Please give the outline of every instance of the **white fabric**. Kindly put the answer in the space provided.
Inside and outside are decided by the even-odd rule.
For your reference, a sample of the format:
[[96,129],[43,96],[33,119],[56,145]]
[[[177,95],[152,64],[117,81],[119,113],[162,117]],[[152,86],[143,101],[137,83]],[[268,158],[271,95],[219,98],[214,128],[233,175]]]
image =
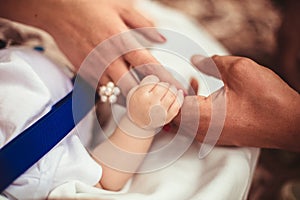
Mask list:
[[[50,110],[51,106],[67,94],[72,88],[70,81],[58,68],[47,59],[39,53],[28,49],[8,49],[0,51],[0,143],[1,147]],[[88,154],[73,130],[65,139],[25,173],[16,180],[11,186],[6,189],[4,193],[11,198],[21,199],[46,198],[49,192],[57,186],[67,181],[78,180],[90,185],[95,185],[99,180],[101,176],[101,168]]]
[[[199,160],[198,158],[199,144],[194,143],[184,155],[173,164],[160,170],[145,174],[136,174],[132,180],[131,185],[127,185],[121,192],[112,192],[91,187],[81,182],[75,181],[69,182],[58,187],[50,194],[49,198],[57,199],[62,198],[114,200],[178,200],[231,200],[246,199],[252,178],[253,173],[259,153],[259,149],[253,148],[226,148],[216,147],[205,159]],[[229,53],[208,34],[191,20],[180,13],[171,9],[162,6],[155,2],[139,0],[138,3],[143,12],[155,19],[157,26],[170,29],[181,33],[189,37],[202,46],[208,55],[216,54],[223,55]],[[184,77],[187,81],[192,76],[198,78],[201,88],[199,93],[203,95],[208,95],[222,86],[222,82],[210,77],[205,76],[192,69],[187,67],[187,63],[176,56],[162,51],[152,51],[153,55],[161,62],[167,66],[171,66],[177,73],[178,78]],[[162,142],[170,140],[170,135],[164,133],[164,138],[155,138],[154,146]],[[189,53],[190,56],[200,52],[194,52],[192,48]],[[158,45],[158,47],[165,47],[171,44]],[[204,81],[212,87],[205,87]],[[113,125],[109,128],[113,131]],[[157,159],[165,159],[161,157]]]
[[[248,189],[259,151],[255,148],[216,148],[204,159],[199,160],[197,156],[199,149],[199,145],[195,142],[182,157],[172,164],[154,172],[135,175],[131,181],[119,192],[114,192],[92,187],[79,181],[70,181],[54,189],[49,195],[49,199],[88,199],[111,200],[180,200],[231,200],[246,199]],[[174,133],[164,133],[156,137],[151,149],[158,149],[157,147],[169,142]],[[118,113],[116,117],[118,121],[125,111],[123,107],[115,106]],[[111,123],[106,133],[111,134],[115,127],[115,123]],[[157,157],[157,162],[163,161],[165,157]]]
[[113,192],[95,188],[78,181],[69,182],[60,186],[53,190],[49,197],[51,199],[61,199],[65,198],[80,199],[131,200],[155,200],[159,199],[168,200],[217,200],[246,199],[245,196],[253,168],[252,164],[256,162],[257,149],[243,148],[236,149],[234,148],[215,148],[209,156],[202,160],[197,159],[198,145],[194,144],[180,159],[173,164],[161,170],[152,173],[135,175],[132,181],[130,188],[126,188],[119,192]]
[[[137,174],[120,192],[112,192],[92,187],[91,181],[84,181],[80,179],[67,180],[62,184],[57,186],[49,195],[49,199],[93,199],[152,200],[197,200],[202,199],[206,200],[239,199],[246,199],[247,194],[251,181],[259,150],[255,148],[214,148],[212,152],[204,159],[200,160],[198,158],[199,144],[194,143],[184,155],[171,165],[157,171],[145,174]],[[227,53],[223,48],[204,31],[193,24],[190,20],[181,14],[171,9],[165,8],[153,2],[140,0],[138,5],[155,18],[158,26],[170,28],[180,32],[192,38],[203,46],[209,55],[216,53],[221,54]],[[161,52],[152,52],[158,59],[169,66],[173,66],[181,75],[188,79],[192,75],[200,75],[193,70],[187,70],[186,64],[175,57]],[[45,99],[41,98],[35,105],[32,109],[39,109],[37,110],[31,110],[33,118],[38,118],[45,109],[49,103],[49,98]],[[82,172],[77,172],[73,171],[74,175],[84,176],[99,177],[99,169],[94,172],[88,167],[82,167]],[[206,81],[212,84],[214,90],[222,86],[221,82],[207,77]],[[164,133],[163,138],[156,138],[154,145],[159,145],[159,143],[169,139],[170,135]],[[65,172],[69,171],[72,174],[71,166],[80,165],[79,163],[71,163],[65,165]],[[27,124],[17,117],[11,118],[23,127]],[[200,90],[200,94],[210,94],[213,90],[207,90],[205,87]],[[53,162],[49,163],[45,162],[43,166],[53,169],[54,167]],[[43,97],[47,94],[46,90],[42,89],[38,87],[35,91],[39,90],[44,91]],[[7,130],[13,129],[5,125],[2,129]],[[23,186],[22,190],[36,192],[36,190],[28,190]],[[110,123],[110,129],[113,130],[113,123]],[[35,170],[39,170],[39,166],[35,166]],[[34,84],[37,88],[37,85],[41,87],[41,84]],[[4,82],[12,80],[9,78]],[[60,148],[56,148],[58,152]],[[157,159],[165,159],[161,157]]]

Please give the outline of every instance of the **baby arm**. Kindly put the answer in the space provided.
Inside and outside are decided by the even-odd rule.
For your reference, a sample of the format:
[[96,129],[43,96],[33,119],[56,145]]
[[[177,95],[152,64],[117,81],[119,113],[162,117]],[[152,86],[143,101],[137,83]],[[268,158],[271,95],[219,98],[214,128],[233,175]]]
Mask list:
[[103,188],[110,190],[120,190],[136,171],[146,155],[152,143],[154,136],[158,131],[159,128],[168,123],[176,116],[183,102],[183,94],[181,90],[177,90],[174,86],[170,86],[168,83],[160,82],[156,76],[148,76],[143,79],[139,85],[131,89],[127,97],[127,113],[123,117],[111,137],[96,148],[94,154],[101,155],[99,161],[103,169],[102,177],[100,183]]

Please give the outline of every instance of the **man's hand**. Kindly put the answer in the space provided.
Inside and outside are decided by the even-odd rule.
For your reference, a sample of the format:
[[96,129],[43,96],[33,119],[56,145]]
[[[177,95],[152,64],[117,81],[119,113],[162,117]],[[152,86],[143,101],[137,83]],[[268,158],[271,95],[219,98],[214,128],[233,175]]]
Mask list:
[[[222,145],[228,145],[247,146],[271,148],[279,148],[291,150],[300,151],[299,140],[300,142],[300,97],[298,93],[291,88],[273,72],[249,59],[240,57],[228,56],[214,56],[211,58],[205,58],[201,56],[196,56],[191,60],[199,70],[207,74],[221,79],[224,83],[224,87],[207,97],[195,96],[189,96],[185,98],[183,108],[192,110],[197,109],[196,101],[200,106],[200,127],[198,131],[197,139],[202,142],[206,135],[207,130],[214,127],[223,126],[222,132],[220,137],[218,143]],[[224,125],[220,122],[215,121],[211,124],[211,115],[213,109],[217,112],[225,109],[226,116]],[[224,106],[218,108],[219,102],[225,102]]]
[[154,130],[168,123],[178,114],[179,110],[182,105],[183,101],[183,93],[181,90],[177,90],[174,86],[167,84],[169,83],[162,82],[155,76],[151,75],[144,78],[139,85],[132,89],[129,93],[127,97],[127,113],[129,118],[133,122],[138,126],[142,128],[150,130]]

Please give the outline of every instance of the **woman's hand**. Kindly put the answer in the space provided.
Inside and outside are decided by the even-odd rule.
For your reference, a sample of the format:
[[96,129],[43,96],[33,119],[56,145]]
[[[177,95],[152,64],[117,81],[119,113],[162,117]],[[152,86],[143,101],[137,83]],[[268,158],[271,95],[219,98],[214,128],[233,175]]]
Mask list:
[[154,130],[168,123],[178,114],[179,110],[182,105],[184,97],[182,91],[175,88],[175,86],[170,86],[168,83],[162,82],[155,76],[151,75],[144,78],[139,85],[132,89],[129,93],[127,97],[127,113],[129,118],[133,122],[138,126],[142,128],[150,130]]
[[[99,44],[109,38],[117,34],[125,32],[131,29],[153,27],[153,23],[142,15],[134,8],[132,0],[77,0],[67,1],[59,0],[55,1],[49,0],[40,1],[36,0],[8,0],[10,1],[1,0],[0,16],[6,18],[41,28],[51,34],[62,51],[68,58],[74,66],[77,71],[88,54]],[[146,64],[159,62],[145,49],[141,49],[123,54],[111,64],[104,73],[100,80],[100,84],[105,84],[109,81],[118,82],[122,76],[128,72],[128,64],[134,67],[144,65],[140,72],[145,75],[154,74],[158,76],[161,80],[172,84],[179,88],[183,89],[180,83],[173,78],[172,75],[161,66],[155,67]],[[125,36],[125,41],[120,41],[123,43],[113,42],[108,51],[99,52],[99,60],[95,61],[92,67],[88,72],[87,77],[99,80],[99,77],[94,77],[98,74],[93,72],[98,68],[104,68],[106,63],[95,65],[106,59],[107,56],[117,53],[120,49],[129,48],[133,46],[136,47],[137,39]],[[164,42],[165,38],[154,29],[147,29],[147,31],[143,30],[138,31],[148,39],[155,42]],[[122,93],[126,95],[130,88],[137,84],[136,80],[131,76],[126,76],[126,80],[120,83],[122,91],[125,84],[129,85]]]

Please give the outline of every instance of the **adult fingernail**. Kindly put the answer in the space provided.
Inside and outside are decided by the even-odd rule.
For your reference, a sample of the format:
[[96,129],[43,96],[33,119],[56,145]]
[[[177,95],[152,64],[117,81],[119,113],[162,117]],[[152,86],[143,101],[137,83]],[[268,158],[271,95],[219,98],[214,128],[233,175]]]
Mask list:
[[202,55],[193,55],[191,59],[192,63],[197,64],[202,62],[206,57]]
[[153,34],[154,38],[152,38],[156,41],[155,42],[163,43],[166,42],[166,38],[161,34],[157,32],[156,33],[154,36]]
[[163,35],[159,34],[161,39],[161,42],[166,42],[167,40]]

